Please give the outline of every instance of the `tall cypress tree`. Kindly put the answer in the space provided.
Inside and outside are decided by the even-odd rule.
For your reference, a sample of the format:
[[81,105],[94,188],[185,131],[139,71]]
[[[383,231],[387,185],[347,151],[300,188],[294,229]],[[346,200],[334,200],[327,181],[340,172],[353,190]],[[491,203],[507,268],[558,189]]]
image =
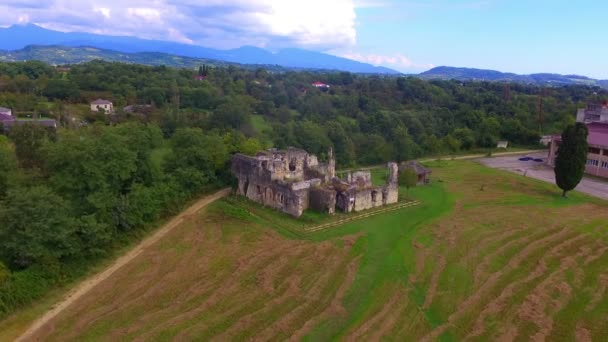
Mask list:
[[587,158],[588,146],[587,140],[588,130],[585,124],[581,123],[577,123],[574,125],[569,125],[563,132],[561,136],[562,140],[561,145],[558,147],[554,170],[556,182],[559,188],[563,190],[563,197],[566,197],[566,193],[576,187],[583,177]]

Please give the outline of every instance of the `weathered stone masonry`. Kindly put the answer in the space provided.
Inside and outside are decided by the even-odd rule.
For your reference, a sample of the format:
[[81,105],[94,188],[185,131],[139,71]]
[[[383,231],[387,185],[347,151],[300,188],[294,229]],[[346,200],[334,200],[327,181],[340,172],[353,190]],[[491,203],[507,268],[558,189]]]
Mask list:
[[345,212],[359,211],[398,202],[398,168],[396,163],[388,163],[389,175],[385,186],[373,186],[371,180],[371,173],[367,171],[348,173],[345,180],[337,178],[335,174],[335,160],[330,149],[327,163],[320,163],[315,155],[309,154],[304,150],[292,148],[285,150],[270,149],[259,153],[254,157],[238,154],[232,158],[232,171],[238,180],[238,186],[237,193],[257,202],[283,211],[293,216],[298,217],[308,208],[332,214],[337,210]]

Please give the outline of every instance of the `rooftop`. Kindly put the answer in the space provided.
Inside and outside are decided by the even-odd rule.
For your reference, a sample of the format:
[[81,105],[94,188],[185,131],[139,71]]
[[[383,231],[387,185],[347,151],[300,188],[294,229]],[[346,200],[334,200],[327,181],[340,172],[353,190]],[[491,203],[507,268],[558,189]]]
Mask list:
[[413,168],[418,175],[431,173],[431,170],[423,166],[418,162],[414,160],[410,161],[409,161],[401,163],[401,166],[405,169],[409,168]]
[[0,112],[8,112],[12,110],[10,108],[0,107]]
[[102,99],[98,99],[96,100],[91,102],[91,104],[98,105],[112,104],[112,102],[107,100]]
[[0,112],[0,122],[14,121],[16,119],[13,116],[6,114]]
[[587,125],[589,131],[588,140],[588,144],[595,145],[608,146],[608,123],[593,122]]
[[[608,123],[602,122],[594,122],[586,124],[589,132],[588,136],[587,141],[589,145],[604,146],[608,146]],[[554,135],[553,139],[557,141],[561,141],[561,135]]]

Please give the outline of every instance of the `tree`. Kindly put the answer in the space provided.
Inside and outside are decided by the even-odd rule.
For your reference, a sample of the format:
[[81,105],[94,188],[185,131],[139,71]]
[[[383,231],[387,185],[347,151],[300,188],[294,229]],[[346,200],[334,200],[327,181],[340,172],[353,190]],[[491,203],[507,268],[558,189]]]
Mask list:
[[6,137],[0,135],[0,198],[2,198],[6,193],[8,186],[9,181],[9,177],[16,169],[16,161],[13,148]]
[[442,146],[440,140],[433,134],[429,135],[427,135],[423,140],[423,145],[426,151],[429,155],[434,156],[440,153],[442,149]]
[[446,135],[442,140],[443,144],[450,153],[452,156],[458,152],[460,148],[461,144],[461,143],[458,139],[451,135]]
[[239,98],[231,98],[231,99],[220,105],[214,110],[209,119],[210,124],[212,128],[218,128],[224,130],[235,129],[239,129],[249,121],[249,113],[251,112],[251,108],[249,104],[241,101]]
[[39,125],[29,123],[22,125],[17,125],[12,128],[10,135],[15,145],[15,152],[20,165],[25,168],[41,167],[43,162],[41,153],[40,151],[48,137],[47,129]]
[[563,190],[562,196],[567,198],[567,192],[575,188],[583,177],[586,163],[588,147],[587,139],[588,133],[587,127],[582,123],[577,123],[574,125],[570,125],[563,131],[561,144],[558,148],[554,171],[556,182],[559,188]]
[[475,135],[471,129],[467,128],[456,128],[452,134],[454,137],[460,141],[461,145],[460,147],[466,150],[470,150],[475,144]]
[[225,167],[226,162],[229,158],[227,149],[220,136],[206,136],[201,129],[195,128],[183,128],[177,130],[172,138],[171,143],[172,152],[165,157],[163,165],[164,170],[183,191],[188,193],[193,194],[201,190],[206,186],[216,180],[216,168]]
[[417,185],[418,177],[414,169],[412,168],[407,168],[399,173],[399,184],[406,187],[406,196],[409,196],[409,190],[411,187],[415,187]]
[[26,267],[33,263],[47,259],[58,259],[76,253],[79,247],[74,221],[69,215],[69,207],[66,201],[46,187],[42,186],[15,189],[8,192],[4,205],[0,207],[0,252],[3,258],[18,267]]

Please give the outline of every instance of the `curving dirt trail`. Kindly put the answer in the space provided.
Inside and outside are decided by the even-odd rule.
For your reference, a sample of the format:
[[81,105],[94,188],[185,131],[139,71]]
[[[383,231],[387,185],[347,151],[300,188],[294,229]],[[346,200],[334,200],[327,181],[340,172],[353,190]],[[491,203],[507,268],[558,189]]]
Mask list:
[[140,242],[139,244],[126,254],[120,257],[110,266],[101,272],[96,274],[80,283],[66,295],[62,301],[58,303],[50,310],[36,320],[32,324],[16,341],[18,342],[31,340],[38,330],[77,300],[103,281],[110,277],[112,274],[135,258],[147,248],[158,241],[187,218],[195,214],[211,203],[223,197],[227,196],[230,192],[230,188],[225,188],[213,194],[200,199],[187,209],[175,217],[149,237]]

